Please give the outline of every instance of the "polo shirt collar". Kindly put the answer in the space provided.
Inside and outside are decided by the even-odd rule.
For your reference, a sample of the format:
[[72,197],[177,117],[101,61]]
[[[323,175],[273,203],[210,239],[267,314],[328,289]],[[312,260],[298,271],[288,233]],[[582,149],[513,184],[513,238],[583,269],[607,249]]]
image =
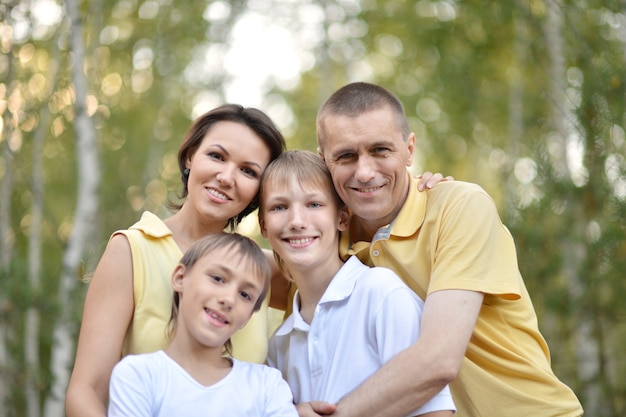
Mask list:
[[139,230],[148,236],[156,238],[161,238],[172,235],[171,231],[166,225],[159,217],[148,211],[145,211],[142,215],[139,222],[138,222],[129,228]]
[[[350,257],[344,264],[333,278],[318,303],[318,307],[323,304],[339,301],[349,298],[353,291],[361,268],[367,268],[355,257]],[[299,290],[297,290],[293,299],[293,304],[292,313],[279,328],[276,333],[277,336],[282,336],[290,333],[295,329],[306,331],[310,330],[310,325],[304,321],[299,312],[300,307]]]

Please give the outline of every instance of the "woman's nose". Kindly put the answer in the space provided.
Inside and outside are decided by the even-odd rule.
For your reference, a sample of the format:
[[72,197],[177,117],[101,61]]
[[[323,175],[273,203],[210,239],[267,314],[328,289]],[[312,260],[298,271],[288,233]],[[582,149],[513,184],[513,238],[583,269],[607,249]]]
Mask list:
[[232,187],[234,184],[234,169],[232,168],[225,167],[221,171],[217,173],[216,177],[218,181],[222,186],[227,187]]

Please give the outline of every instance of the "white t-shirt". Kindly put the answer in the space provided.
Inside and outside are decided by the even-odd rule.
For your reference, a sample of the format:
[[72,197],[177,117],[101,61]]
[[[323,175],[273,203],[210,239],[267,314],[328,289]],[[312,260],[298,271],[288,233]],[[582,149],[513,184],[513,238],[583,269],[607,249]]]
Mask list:
[[[297,291],[294,300],[293,312],[275,332],[269,343],[268,363],[282,372],[283,377],[289,384],[296,403],[320,400],[335,403],[363,382],[393,356],[413,344],[418,339],[423,302],[391,269],[377,267],[372,269],[361,263],[357,257],[351,257],[337,273],[319,302],[310,325],[305,322],[299,313],[299,299]],[[445,387],[440,393],[410,415],[412,416],[440,410],[456,410],[449,388]]]
[[162,417],[183,416],[187,417],[262,416],[298,417],[288,386],[278,371],[265,365],[248,363],[234,360],[232,369],[223,379],[210,386],[202,386],[162,350],[152,353],[126,356],[114,368],[110,384],[110,396],[108,416],[147,416]]

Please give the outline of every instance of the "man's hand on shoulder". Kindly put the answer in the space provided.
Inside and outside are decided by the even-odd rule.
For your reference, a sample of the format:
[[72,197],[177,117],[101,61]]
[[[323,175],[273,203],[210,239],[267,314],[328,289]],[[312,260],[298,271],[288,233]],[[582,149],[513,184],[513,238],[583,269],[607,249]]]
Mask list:
[[418,184],[418,191],[422,191],[433,188],[436,185],[441,182],[454,181],[454,179],[452,176],[448,176],[444,177],[442,173],[436,173],[434,174],[428,171],[427,171],[420,175],[415,177],[420,180]]

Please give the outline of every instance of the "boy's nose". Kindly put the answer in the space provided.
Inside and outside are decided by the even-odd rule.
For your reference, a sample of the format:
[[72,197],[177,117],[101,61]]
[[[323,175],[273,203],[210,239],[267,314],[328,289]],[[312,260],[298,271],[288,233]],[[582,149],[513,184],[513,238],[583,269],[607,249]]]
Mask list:
[[301,228],[305,226],[305,217],[303,208],[299,207],[293,206],[290,208],[289,227],[292,229],[296,229]]

